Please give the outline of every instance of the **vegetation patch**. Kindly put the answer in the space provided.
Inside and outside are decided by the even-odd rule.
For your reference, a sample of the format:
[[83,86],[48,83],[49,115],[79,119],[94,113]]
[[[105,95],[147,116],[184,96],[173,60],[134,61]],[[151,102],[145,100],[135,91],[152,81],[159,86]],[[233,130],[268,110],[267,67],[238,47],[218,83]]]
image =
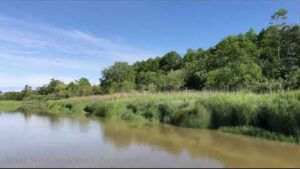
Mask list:
[[16,110],[18,111],[26,113],[30,113],[43,114],[51,114],[48,108],[48,106],[46,102],[30,102],[26,103]]
[[[84,117],[85,115],[109,118],[119,118],[123,120],[132,122],[155,123],[164,123],[176,126],[195,128],[202,128],[219,129],[223,131],[233,128],[236,129],[231,133],[236,133],[240,126],[244,126],[241,131],[253,136],[285,141],[284,137],[291,138],[298,138],[300,135],[300,91],[292,91],[288,92],[283,92],[264,94],[257,94],[246,92],[170,92],[151,94],[141,94],[133,93],[122,96],[97,96],[58,100],[52,101],[46,101],[0,102],[0,110],[5,110],[10,105],[19,111],[43,114],[47,114],[65,116],[76,116]],[[261,131],[275,133],[275,135],[266,134],[266,136],[260,135],[253,131]]]

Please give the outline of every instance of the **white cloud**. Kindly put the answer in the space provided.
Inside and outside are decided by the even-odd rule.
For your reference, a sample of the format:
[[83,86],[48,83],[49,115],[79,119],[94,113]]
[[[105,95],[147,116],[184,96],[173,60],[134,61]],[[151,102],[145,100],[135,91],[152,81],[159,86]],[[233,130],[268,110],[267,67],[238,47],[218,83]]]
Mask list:
[[120,41],[97,36],[75,29],[64,29],[55,27],[48,25],[29,22],[7,17],[0,16],[0,90],[17,88],[21,89],[26,84],[34,86],[43,84],[49,81],[49,78],[62,78],[68,80],[74,77],[80,77],[86,74],[94,74],[94,82],[100,75],[100,70],[116,61],[125,61],[132,63],[137,60],[144,59],[148,57],[157,56],[154,53],[144,50],[138,48]]
[[[34,88],[41,86],[45,84],[49,83],[50,79],[55,77],[52,76],[54,75],[47,75],[49,74],[41,75],[42,74],[36,75],[22,76],[16,75],[14,76],[8,75],[4,73],[5,74],[0,74],[0,80],[2,88],[3,91],[20,90],[27,84],[29,84]],[[74,77],[57,76],[54,78],[63,80],[66,83],[68,83],[77,78]]]

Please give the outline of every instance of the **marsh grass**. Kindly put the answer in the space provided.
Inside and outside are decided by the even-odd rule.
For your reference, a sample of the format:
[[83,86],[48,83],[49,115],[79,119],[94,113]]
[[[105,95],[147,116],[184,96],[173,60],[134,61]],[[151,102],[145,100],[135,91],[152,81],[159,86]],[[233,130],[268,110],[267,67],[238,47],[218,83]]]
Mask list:
[[[233,92],[229,93],[225,92],[183,92],[169,93],[143,94],[137,97],[124,97],[117,99],[102,100],[101,102],[94,103],[94,105],[105,105],[106,109],[102,113],[109,117],[118,117],[124,120],[131,121],[145,121],[166,123],[171,125],[194,128],[205,128],[218,129],[224,127],[237,127],[236,131],[241,126],[247,126],[249,131],[253,130],[253,133],[247,134],[257,137],[261,137],[274,140],[277,136],[279,140],[284,141],[286,137],[298,138],[300,133],[300,91],[292,91],[286,92],[263,94],[256,94],[245,92]],[[256,132],[266,133],[262,131],[271,132],[264,135],[255,135]],[[273,135],[269,133],[275,133],[278,135]]]
[[[163,123],[170,124],[176,126],[195,128],[203,128],[218,129],[222,128],[221,131],[229,131],[228,126],[235,133],[241,129],[240,126],[245,126],[240,134],[246,134],[257,137],[261,137],[269,139],[275,139],[285,141],[282,136],[296,138],[300,137],[300,91],[294,91],[275,93],[261,94],[257,94],[246,92],[214,92],[206,91],[202,92],[188,91],[183,92],[145,93],[121,93],[109,95],[82,97],[50,101],[28,102],[21,104],[21,110],[25,111],[40,112],[51,114],[75,117],[90,116],[96,116],[108,118],[117,118],[132,122]],[[20,106],[18,102],[12,102],[12,107],[16,107]],[[6,103],[0,102],[0,109],[4,109],[1,106]],[[265,133],[271,132],[263,135],[255,133]],[[4,108],[10,107],[6,105]]]

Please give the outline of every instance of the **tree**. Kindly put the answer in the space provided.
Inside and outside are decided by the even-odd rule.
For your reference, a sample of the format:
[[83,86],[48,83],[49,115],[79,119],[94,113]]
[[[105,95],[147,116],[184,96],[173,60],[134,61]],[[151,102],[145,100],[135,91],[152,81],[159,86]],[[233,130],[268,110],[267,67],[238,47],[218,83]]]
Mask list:
[[152,58],[148,59],[145,61],[140,61],[139,63],[139,61],[133,64],[133,67],[136,72],[136,73],[143,72],[154,71],[158,71],[159,69],[159,65],[161,58],[159,57],[155,57],[157,58]]
[[77,93],[78,87],[74,82],[70,82],[66,87],[66,89],[70,94],[71,95],[75,95],[76,91]]
[[19,92],[6,92],[2,95],[2,99],[5,100],[22,100],[22,98],[23,98],[21,93]]
[[245,38],[246,38],[252,42],[256,44],[257,42],[257,35],[254,29],[252,28],[251,27],[247,33],[246,31]]
[[288,17],[288,13],[286,9],[281,8],[277,10],[271,17],[272,21],[271,20],[271,24],[273,24],[277,26],[282,28],[283,27],[286,25],[286,21]]
[[254,63],[250,64],[246,64],[242,63],[244,64],[234,64],[214,70],[209,72],[207,76],[206,88],[210,89],[219,90],[232,90],[249,89],[251,90],[256,84],[262,80],[263,76],[262,77],[262,72],[260,68],[257,64]]
[[77,91],[79,96],[85,96],[91,94],[91,89],[92,91],[91,85],[88,79],[86,78],[81,78],[77,81],[76,82],[78,87],[78,91]]
[[146,72],[141,72],[137,75],[136,80],[136,86],[138,90],[143,90],[150,91],[154,92],[163,90],[163,89],[165,86],[166,80],[165,75],[163,72],[157,71],[150,71]]
[[49,84],[37,88],[37,93],[41,95],[45,95],[52,94],[56,95],[60,92],[61,92],[66,89],[67,86],[66,86],[62,81],[54,79],[50,79],[50,80]]
[[261,31],[258,42],[259,42],[260,49],[261,53],[260,58],[260,65],[262,68],[263,72],[267,78],[271,78],[275,80],[280,79],[286,79],[290,72],[296,71],[299,67],[299,58],[300,48],[298,44],[300,44],[300,30],[299,25],[286,25],[287,11],[283,9],[280,9],[271,17],[273,21],[272,25],[265,30]]
[[277,35],[277,56],[279,61],[280,57],[281,48],[282,40],[282,32],[285,27],[287,18],[287,10],[286,10],[282,8],[281,8],[271,16],[272,22],[273,20],[272,24],[273,24],[277,27],[278,27],[279,30],[275,32]]
[[279,56],[278,55],[278,39],[279,31],[278,27],[274,26],[271,26],[265,30],[262,30],[258,37],[259,48],[261,52],[259,56],[259,65],[262,67],[263,73],[267,78],[277,79],[277,78],[281,77],[281,60]]
[[163,56],[160,61],[159,64],[160,69],[166,72],[170,71],[171,70],[176,70],[180,68],[181,59],[180,55],[176,52],[174,51],[172,51],[168,53]]
[[189,49],[182,59],[182,69],[184,73],[185,79],[185,87],[189,88],[190,89],[201,89],[204,87],[205,79],[206,78],[205,75],[207,72],[207,68],[206,61],[208,52],[204,51],[203,49],[193,50]]
[[166,90],[172,91],[181,89],[184,85],[184,72],[181,70],[177,70],[173,71],[173,70],[169,72],[166,77]]
[[200,48],[196,50],[190,49],[188,49],[186,53],[183,57],[182,60],[182,64],[183,64],[196,61],[203,58],[206,54],[205,50],[204,50]]
[[258,59],[259,53],[259,51],[255,43],[254,43],[248,38],[244,35],[241,34],[237,36],[230,36],[224,39],[219,43],[217,44],[215,48],[211,49],[210,48],[210,53],[208,57],[207,58],[206,64],[208,68],[209,71],[217,69],[223,67],[227,66],[228,64],[235,63],[237,64],[242,63],[252,62]]
[[30,97],[32,94],[32,89],[29,85],[25,85],[24,89],[21,91],[22,99],[27,98],[25,97]]
[[87,78],[80,78],[77,82],[79,87],[83,87],[81,88],[87,87],[91,87],[91,84]]
[[133,68],[125,62],[116,62],[114,65],[108,68],[103,70],[102,73],[103,77],[100,80],[100,84],[106,94],[107,93],[120,92],[132,90],[134,89],[135,73]]
[[300,69],[298,69],[292,72],[287,76],[287,80],[285,81],[286,85],[286,88],[293,89],[300,89]]
[[98,95],[102,93],[101,86],[99,85],[93,85],[91,90],[91,94],[96,95]]
[[51,79],[49,84],[48,87],[49,93],[57,93],[65,89],[66,85],[61,81],[56,79]]
[[297,71],[300,67],[300,26],[299,25],[295,25],[295,26],[287,26],[283,33],[281,53],[282,56],[281,61],[282,70],[281,73],[281,77],[284,78],[288,76],[291,72]]

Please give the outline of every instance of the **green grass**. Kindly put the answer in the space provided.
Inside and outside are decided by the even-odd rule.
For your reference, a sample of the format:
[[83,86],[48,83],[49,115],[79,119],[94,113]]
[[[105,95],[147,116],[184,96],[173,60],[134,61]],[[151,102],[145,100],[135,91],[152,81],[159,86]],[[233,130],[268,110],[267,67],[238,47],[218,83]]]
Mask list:
[[11,112],[15,111],[22,106],[22,102],[18,101],[0,101],[0,112],[3,111],[7,112]]
[[[165,123],[176,126],[195,128],[203,128],[218,129],[233,133],[245,134],[256,137],[260,137],[273,140],[287,141],[291,138],[300,138],[300,91],[294,91],[264,94],[256,94],[244,92],[178,92],[156,93],[128,93],[98,96],[81,97],[51,101],[32,102],[28,101],[21,104],[18,102],[0,102],[0,110],[12,110],[15,108],[25,112],[29,112],[73,117],[96,116],[107,118],[116,118],[132,122]],[[247,126],[241,130],[240,126]]]

